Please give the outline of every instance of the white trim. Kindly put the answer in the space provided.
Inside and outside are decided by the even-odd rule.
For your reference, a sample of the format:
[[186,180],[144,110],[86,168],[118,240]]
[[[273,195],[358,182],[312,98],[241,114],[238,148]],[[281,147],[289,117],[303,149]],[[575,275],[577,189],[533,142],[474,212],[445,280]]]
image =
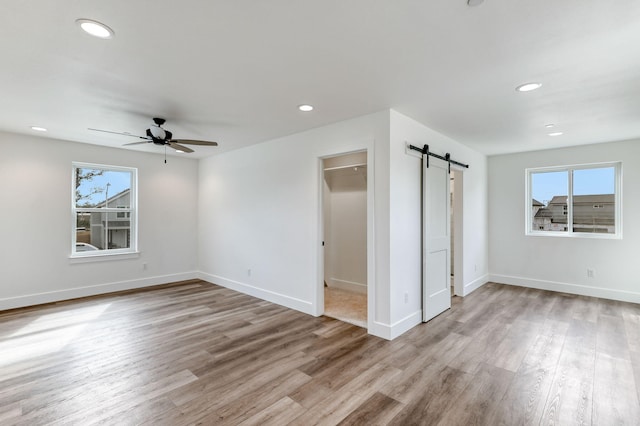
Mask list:
[[317,316],[314,312],[312,302],[302,300],[282,294],[259,288],[254,286],[215,275],[202,272],[198,272],[198,277],[202,280],[236,291],[292,309],[311,315]]
[[640,293],[599,287],[594,287],[568,283],[518,277],[496,274],[489,274],[490,281],[503,284],[546,290],[607,299],[633,303],[640,303]]
[[371,140],[369,145],[366,150],[367,154],[367,314],[367,329],[369,334],[374,334],[371,330],[377,314],[377,280],[376,269],[377,265],[376,258],[376,248],[377,246],[375,221],[376,217],[375,212],[375,192],[376,188],[375,179],[375,140]]
[[325,267],[325,259],[324,252],[325,248],[324,223],[324,175],[323,158],[318,156],[317,160],[318,170],[317,176],[318,182],[317,215],[316,219],[318,223],[317,230],[317,241],[314,246],[316,254],[316,283],[313,295],[313,316],[320,316],[324,314],[324,308],[325,304],[324,295]]
[[398,321],[390,325],[390,340],[394,339],[414,327],[422,323],[422,310],[420,309],[411,314],[410,314]]
[[383,339],[391,340],[391,327],[387,324],[382,323],[375,321],[370,321],[367,330],[368,334],[370,334]]
[[[119,249],[113,254],[119,254],[128,253],[133,254],[138,253],[138,169],[134,167],[108,165],[80,162],[72,161],[71,190],[71,249],[70,258],[92,257],[97,255],[85,252],[76,252],[77,234],[76,222],[78,212],[93,212],[105,214],[112,213],[128,212],[130,247]],[[129,188],[130,206],[122,208],[118,207],[108,208],[84,208],[76,205],[76,188],[75,186],[77,169],[83,168],[89,168],[107,171],[124,172],[130,173],[131,179]],[[117,258],[112,257],[108,257],[102,260],[114,260]],[[101,256],[110,250],[100,250]],[[109,222],[108,215],[105,222]]]
[[323,198],[324,170],[323,163],[324,159],[355,153],[365,152],[367,157],[367,253],[367,283],[366,287],[367,299],[367,327],[368,333],[385,338],[376,332],[372,331],[375,327],[376,305],[376,259],[375,250],[376,246],[375,231],[375,139],[366,139],[354,144],[353,148],[342,151],[334,151],[322,153],[317,156],[317,185],[318,189],[317,206],[317,231],[318,239],[315,245],[316,253],[316,261],[317,281],[312,303],[313,315],[318,316],[324,314],[324,250],[322,244],[324,240],[324,208]]
[[336,279],[338,278],[330,278],[326,280],[329,287],[331,287],[348,291],[355,292],[363,294],[367,294],[367,287],[366,283],[351,282],[351,281]]
[[463,296],[467,296],[468,295],[488,282],[493,280],[490,279],[490,274],[486,274],[464,285]]
[[[622,239],[622,161],[607,162],[572,165],[545,167],[525,168],[525,235],[537,237],[585,238],[608,239]],[[597,169],[600,168],[614,168],[614,228],[615,232],[611,234],[605,233],[597,233],[579,232],[574,230],[573,217],[573,191],[573,171],[580,170]],[[548,173],[552,172],[567,172],[567,231],[544,231],[533,229],[532,202],[533,198],[532,183],[532,175],[536,173]]]
[[388,340],[392,340],[398,337],[414,327],[422,323],[422,310],[418,310],[411,314],[392,324],[387,324],[375,321],[372,322],[372,326],[369,326],[368,333],[375,336]]
[[454,177],[454,190],[453,195],[454,199],[453,214],[453,227],[454,231],[452,248],[453,252],[454,269],[454,274],[453,278],[454,284],[454,294],[458,296],[464,296],[465,292],[463,283],[464,267],[464,220],[464,169],[456,167],[452,167],[452,173]]
[[135,259],[140,257],[140,252],[112,252],[115,250],[98,250],[100,251],[88,252],[84,253],[92,253],[83,256],[76,254],[69,256],[69,263],[72,264],[85,263],[107,261],[121,260],[128,259]]
[[0,311],[48,303],[56,302],[85,297],[106,294],[120,291],[129,290],[170,283],[198,278],[196,271],[138,279],[101,284],[91,286],[72,288],[51,292],[39,293],[2,299],[0,299]]

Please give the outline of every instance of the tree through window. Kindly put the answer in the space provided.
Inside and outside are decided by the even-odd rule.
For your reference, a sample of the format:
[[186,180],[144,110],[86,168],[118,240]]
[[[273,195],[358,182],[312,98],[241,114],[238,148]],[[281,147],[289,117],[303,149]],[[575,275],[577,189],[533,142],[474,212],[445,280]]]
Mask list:
[[72,206],[74,221],[72,241],[72,256],[83,256],[105,254],[128,253],[136,251],[137,242],[135,221],[137,196],[136,191],[137,170],[132,168],[78,163],[73,163],[74,201]]

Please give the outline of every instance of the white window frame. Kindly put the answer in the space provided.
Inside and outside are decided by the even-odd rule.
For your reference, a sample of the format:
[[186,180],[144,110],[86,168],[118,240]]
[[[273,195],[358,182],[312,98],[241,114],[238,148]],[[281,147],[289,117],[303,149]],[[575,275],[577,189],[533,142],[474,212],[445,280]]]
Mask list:
[[[525,179],[526,183],[525,200],[525,234],[528,236],[542,236],[580,238],[613,239],[622,239],[622,162],[610,162],[557,166],[549,167],[529,168],[525,169]],[[614,194],[615,206],[614,210],[615,232],[611,234],[607,233],[597,233],[577,232],[573,230],[573,171],[577,170],[592,169],[596,168],[614,168],[615,172],[614,181]],[[536,173],[543,173],[546,172],[567,172],[568,180],[567,219],[567,231],[546,231],[533,228],[532,203],[532,175]]]
[[[71,189],[71,253],[70,258],[72,261],[99,260],[108,260],[116,258],[126,258],[135,257],[139,254],[138,249],[138,173],[137,168],[109,165],[79,162],[72,162]],[[78,168],[83,169],[96,169],[131,173],[130,202],[130,208],[117,207],[99,208],[76,207],[76,188],[75,184],[76,172]],[[128,248],[76,252],[76,246],[77,236],[76,234],[77,212],[118,213],[128,212],[130,215],[129,219],[130,233],[130,243]]]

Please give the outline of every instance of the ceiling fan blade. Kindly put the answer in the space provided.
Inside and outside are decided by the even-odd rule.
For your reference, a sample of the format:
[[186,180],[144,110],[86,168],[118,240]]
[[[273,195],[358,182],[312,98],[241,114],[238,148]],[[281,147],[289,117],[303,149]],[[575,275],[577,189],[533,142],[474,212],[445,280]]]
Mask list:
[[135,142],[124,144],[121,146],[126,146],[133,145],[144,144],[152,142],[149,140],[146,141],[143,141]]
[[204,146],[218,146],[218,142],[208,141],[193,140],[181,139],[174,139],[170,142],[175,142],[183,144],[201,145]]
[[195,151],[185,146],[179,144],[173,141],[169,141],[167,144],[174,149],[177,150],[187,153],[191,153]]
[[146,140],[150,138],[143,136],[136,135],[126,132],[117,132],[105,130],[100,129],[88,128],[88,130],[113,134],[135,137]]

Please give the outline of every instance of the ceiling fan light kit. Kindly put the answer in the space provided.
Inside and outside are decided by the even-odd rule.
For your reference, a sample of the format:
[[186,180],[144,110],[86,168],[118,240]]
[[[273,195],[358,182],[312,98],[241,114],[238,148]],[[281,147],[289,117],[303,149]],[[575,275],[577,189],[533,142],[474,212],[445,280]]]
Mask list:
[[165,120],[160,118],[154,118],[153,120],[155,125],[153,125],[149,128],[146,131],[147,136],[151,138],[155,144],[164,145],[164,141],[172,139],[172,133],[163,129],[161,126],[165,123]]

